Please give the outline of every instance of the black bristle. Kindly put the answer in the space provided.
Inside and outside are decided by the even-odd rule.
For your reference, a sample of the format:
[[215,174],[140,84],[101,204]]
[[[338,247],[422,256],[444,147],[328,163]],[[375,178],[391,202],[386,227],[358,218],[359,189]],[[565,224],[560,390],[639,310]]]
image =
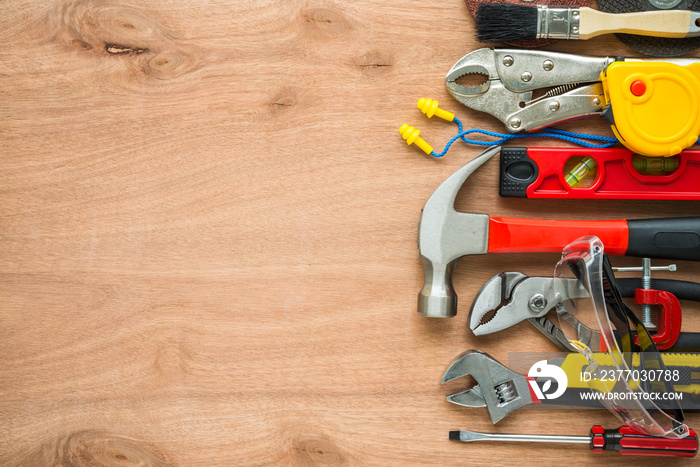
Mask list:
[[476,17],[477,40],[481,42],[501,42],[535,38],[537,34],[538,14],[537,6],[530,6],[502,3],[484,3],[479,5]]
[[455,440],[460,441],[460,431],[450,431],[449,434],[449,439],[451,440]]

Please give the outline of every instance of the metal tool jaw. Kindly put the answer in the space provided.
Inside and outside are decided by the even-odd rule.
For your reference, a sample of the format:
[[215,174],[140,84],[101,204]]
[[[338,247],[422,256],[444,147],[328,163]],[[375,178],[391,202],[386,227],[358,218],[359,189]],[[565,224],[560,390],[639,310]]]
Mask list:
[[468,320],[470,329],[477,336],[489,334],[506,329],[523,321],[543,317],[559,303],[565,300],[584,298],[589,295],[578,280],[569,278],[530,277],[518,272],[503,272],[489,279],[477,294],[472,304]]
[[418,297],[418,311],[422,316],[443,318],[455,316],[457,308],[457,295],[452,284],[452,275],[457,262],[464,255],[487,254],[489,219],[488,214],[476,214],[455,211],[454,205],[457,194],[468,177],[481,165],[500,152],[500,146],[494,146],[476,156],[441,184],[432,195],[421,212],[418,231],[418,246],[420,258],[424,268],[425,280]]
[[[545,51],[482,48],[468,54],[458,61],[447,74],[446,87],[455,99],[470,108],[489,113],[505,124],[509,132],[531,131],[573,118],[601,114],[606,106],[600,75],[614,60],[607,57],[599,58]],[[484,83],[471,86],[459,84],[457,80],[471,74],[482,75]],[[533,96],[533,91],[542,90],[541,96]]]
[[477,385],[464,391],[447,396],[447,401],[466,407],[487,407],[492,421],[496,423],[513,411],[521,407],[533,403],[529,385],[525,376],[511,371],[487,354],[476,350],[469,350],[456,358],[448,367],[441,382],[445,383],[461,377],[470,375],[476,380]]

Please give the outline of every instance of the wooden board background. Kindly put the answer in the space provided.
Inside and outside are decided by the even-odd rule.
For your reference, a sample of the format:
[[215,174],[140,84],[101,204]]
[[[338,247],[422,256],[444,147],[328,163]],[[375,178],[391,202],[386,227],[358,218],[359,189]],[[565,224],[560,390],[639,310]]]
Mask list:
[[[470,301],[486,279],[506,269],[550,276],[557,255],[489,255],[462,260],[454,277],[461,304],[453,320],[430,320],[416,315],[415,302],[424,277],[415,246],[419,210],[435,188],[479,149],[457,145],[444,160],[431,160],[403,142],[397,130],[402,123],[416,124],[437,148],[454,134],[455,126],[426,119],[414,106],[419,97],[436,98],[470,127],[503,130],[497,120],[462,107],[444,90],[444,75],[455,61],[476,47],[473,24],[461,0],[387,2],[376,0],[223,1],[23,0],[4,3],[0,22],[0,304],[0,465],[379,465],[558,464],[571,460],[594,464],[645,465],[641,459],[591,455],[584,447],[449,443],[447,431],[462,428],[486,431],[585,434],[593,423],[618,426],[607,412],[520,410],[493,427],[485,409],[460,409],[443,398],[466,383],[441,386],[438,380],[449,361],[463,350],[478,348],[505,362],[510,351],[554,351],[551,344],[525,323],[501,334],[476,339],[465,327]],[[698,214],[697,202],[579,202],[500,199],[497,194],[497,164],[491,161],[471,178],[458,199],[458,209],[501,215],[571,219],[639,217]],[[591,54],[635,55],[612,36],[585,42],[556,44],[549,49]],[[604,122],[589,118],[564,128],[610,134]],[[698,265],[681,261],[675,278],[699,279]],[[684,326],[700,328],[698,309],[688,304]],[[616,264],[633,265],[639,261],[622,257]],[[697,414],[688,420],[700,427]]]

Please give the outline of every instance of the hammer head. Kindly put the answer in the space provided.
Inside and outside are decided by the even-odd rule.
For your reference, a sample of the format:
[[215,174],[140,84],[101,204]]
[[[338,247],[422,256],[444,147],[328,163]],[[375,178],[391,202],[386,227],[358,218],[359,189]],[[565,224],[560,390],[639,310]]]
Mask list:
[[425,272],[425,283],[418,297],[418,312],[423,316],[444,318],[455,316],[457,308],[457,295],[452,284],[452,275],[457,262],[461,256],[487,253],[489,219],[488,215],[457,212],[454,207],[456,196],[467,178],[481,165],[500,152],[500,146],[494,146],[475,157],[440,185],[427,202],[421,213],[418,232],[418,246],[420,258]]

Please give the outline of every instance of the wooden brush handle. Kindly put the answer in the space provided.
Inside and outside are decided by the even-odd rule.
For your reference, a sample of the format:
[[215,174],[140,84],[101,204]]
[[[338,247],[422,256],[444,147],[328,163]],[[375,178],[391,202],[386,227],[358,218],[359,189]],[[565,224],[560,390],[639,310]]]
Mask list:
[[[588,39],[599,35],[613,33],[625,33],[674,38],[680,38],[698,35],[699,28],[694,24],[693,12],[685,10],[673,10],[638,12],[619,14],[607,13],[585,7],[581,7],[580,14],[579,39]],[[692,30],[694,34],[689,34]]]

